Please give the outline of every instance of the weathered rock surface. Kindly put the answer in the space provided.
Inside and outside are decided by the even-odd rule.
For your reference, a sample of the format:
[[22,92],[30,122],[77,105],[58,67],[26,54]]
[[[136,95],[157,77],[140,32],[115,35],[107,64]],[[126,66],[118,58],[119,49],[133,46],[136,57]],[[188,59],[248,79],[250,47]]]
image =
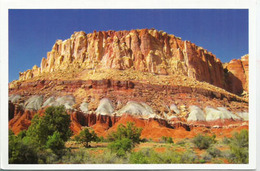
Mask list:
[[[87,34],[82,31],[76,32],[68,40],[57,40],[51,51],[47,53],[47,58],[43,58],[40,67],[35,66],[31,69],[20,74],[19,80],[26,80],[48,73],[62,70],[65,71],[71,68],[80,68],[94,70],[102,68],[107,69],[113,69],[124,70],[131,69],[143,72],[148,72],[161,75],[181,74],[200,81],[204,81],[216,86],[226,89],[234,93],[240,93],[241,87],[235,88],[237,86],[229,87],[234,81],[236,85],[239,79],[243,84],[242,88],[247,89],[246,76],[239,74],[248,68],[248,55],[241,60],[231,62],[227,68],[233,75],[229,75],[227,80],[224,74],[224,70],[221,61],[216,56],[204,49],[188,41],[184,41],[172,35],[153,29],[140,29],[142,30],[120,31],[100,31]],[[228,85],[226,81],[232,82]]]
[[194,106],[190,106],[189,108],[190,112],[188,117],[187,120],[188,122],[193,121],[206,121],[205,114],[198,106],[192,105]]
[[144,103],[140,103],[133,101],[129,101],[123,108],[116,112],[116,113],[120,115],[125,114],[130,114],[139,118],[145,119],[152,118],[156,117],[156,116],[151,107]]
[[243,91],[247,91],[248,92],[249,75],[249,70],[248,63],[249,55],[244,55],[246,56],[242,56],[241,59],[234,59],[229,62],[226,66],[226,70],[227,78],[226,76],[227,82],[227,90],[229,90],[229,91],[237,94],[241,94]]
[[206,116],[206,121],[210,121],[223,120],[227,119],[240,120],[241,118],[235,115],[231,112],[226,109],[227,108],[219,107],[216,109],[210,107],[206,107],[208,108],[205,108]]
[[101,99],[98,107],[96,111],[97,114],[104,115],[110,115],[114,112],[114,108],[112,103],[109,99],[105,98]]
[[89,111],[88,106],[89,104],[85,102],[83,102],[82,104],[81,102],[80,109],[83,113],[87,113]]
[[[33,116],[37,113],[43,114],[46,107],[64,105],[71,119],[71,129],[76,135],[83,127],[92,127],[98,135],[106,136],[111,131],[115,130],[119,124],[125,124],[132,121],[139,127],[143,127],[142,137],[158,139],[162,136],[181,137],[192,137],[200,132],[217,132],[219,136],[229,135],[232,129],[246,128],[248,124],[248,97],[239,95],[244,91],[248,91],[248,55],[224,65],[210,52],[188,41],[184,41],[172,35],[153,29],[141,29],[143,30],[94,32],[89,34],[82,32],[76,32],[68,39],[64,41],[60,40],[56,41],[51,51],[47,53],[47,58],[43,58],[40,67],[35,66],[30,70],[20,73],[20,79],[9,84],[9,126],[16,134],[23,129],[27,129]],[[222,134],[222,130],[226,130],[227,134]]]
[[59,97],[55,100],[55,96],[54,98],[53,96],[48,98],[41,107],[54,106],[58,106],[65,105],[63,106],[67,109],[73,109],[73,105],[75,104],[75,98],[73,97],[74,96],[69,95],[65,96]]
[[[180,106],[181,111],[179,114],[173,113],[156,114],[151,106],[143,102],[128,101],[121,109],[115,111],[114,108],[115,104],[110,99],[106,98],[101,99],[95,112],[88,110],[88,103],[84,102],[79,106],[80,111],[75,108],[74,103],[74,98],[72,95],[62,96],[56,99],[52,96],[47,99],[43,105],[42,102],[43,96],[34,95],[25,102],[26,106],[32,106],[27,109],[18,104],[14,104],[9,100],[9,127],[16,133],[29,127],[32,118],[36,113],[43,114],[46,107],[49,106],[64,105],[68,111],[72,122],[70,128],[76,134],[85,126],[92,127],[99,135],[106,136],[108,132],[116,128],[118,124],[133,121],[144,129],[142,136],[148,138],[157,138],[163,135],[169,135],[175,131],[175,129],[180,129],[182,128],[187,131],[190,131],[199,127],[209,128],[238,127],[247,124],[248,117],[248,113],[244,112],[238,112],[235,114],[223,107],[218,107],[217,109],[206,107],[204,113],[202,109],[197,106],[193,105],[189,107],[189,113],[187,119],[185,120],[182,115],[184,105]],[[158,134],[158,131],[166,131],[161,133]],[[149,132],[153,135],[148,135]],[[40,98],[41,103],[38,102]]]
[[180,112],[180,111],[175,104],[171,104],[170,106],[170,110],[177,114],[181,113]]
[[40,109],[42,105],[43,101],[43,96],[38,96],[37,95],[30,97],[25,103],[25,109],[32,110],[36,110],[36,111]]
[[14,94],[10,96],[9,99],[12,103],[17,103],[21,98],[21,96],[19,95]]

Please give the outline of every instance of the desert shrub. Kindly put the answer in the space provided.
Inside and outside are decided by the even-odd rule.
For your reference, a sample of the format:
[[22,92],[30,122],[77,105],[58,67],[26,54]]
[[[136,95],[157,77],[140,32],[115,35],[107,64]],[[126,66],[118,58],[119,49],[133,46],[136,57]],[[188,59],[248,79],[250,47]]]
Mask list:
[[37,152],[36,152],[34,147],[30,144],[23,142],[21,136],[15,136],[13,132],[11,131],[9,131],[9,163],[12,164],[36,164],[38,161]]
[[140,150],[139,152],[135,152],[131,153],[131,155],[129,161],[130,164],[148,164],[148,161],[145,155]]
[[118,156],[122,156],[121,157],[126,155],[126,152],[130,152],[133,147],[137,144],[140,143],[140,137],[142,129],[140,128],[135,127],[134,123],[132,122],[127,122],[127,125],[125,126],[121,124],[118,127],[116,132],[113,132],[108,135],[108,139],[111,141],[112,141],[108,146],[108,147],[111,151],[116,153]]
[[166,143],[167,139],[167,137],[166,136],[162,136],[160,142]]
[[183,146],[187,143],[186,142],[185,140],[181,140],[179,141],[175,144],[182,146]]
[[79,135],[75,136],[75,140],[77,141],[85,144],[85,147],[89,147],[88,144],[89,142],[94,141],[98,141],[99,139],[94,131],[90,132],[88,128],[86,128],[80,132]]
[[118,139],[108,145],[108,147],[111,151],[116,153],[119,156],[125,156],[126,154],[126,152],[128,152],[132,149],[134,145],[132,140],[128,138],[121,138],[123,139]]
[[212,160],[212,157],[209,153],[205,152],[207,153],[203,153],[201,156],[201,158],[207,162]]
[[148,149],[143,149],[140,151],[136,152],[132,152],[130,157],[129,162],[133,164],[164,164],[177,163],[181,163],[182,161],[182,155],[170,149],[163,153],[158,153],[153,150],[154,149],[150,149],[146,148]]
[[206,160],[202,159],[199,159],[199,163],[206,163]]
[[207,153],[211,155],[211,156],[215,158],[216,157],[221,157],[221,151],[218,149],[214,147],[211,147],[207,149]]
[[186,164],[197,163],[198,161],[198,157],[194,151],[188,150],[184,152],[181,157],[181,163],[188,163]]
[[139,141],[142,142],[149,142],[149,139],[145,138],[143,138]]
[[226,137],[225,136],[222,140],[223,144],[229,144],[230,143],[230,139]]
[[197,135],[197,136],[193,138],[192,142],[194,143],[197,148],[202,149],[208,149],[210,146],[211,145],[217,142],[216,141],[215,139],[217,137],[214,135],[211,137],[206,135],[204,136],[200,134]]
[[103,136],[99,136],[101,137],[98,137],[98,142],[107,142],[107,141]]
[[172,139],[172,137],[162,136],[160,142],[167,143],[174,143]]
[[214,158],[210,161],[214,164],[224,164],[224,161],[222,159],[218,158]]
[[72,164],[84,164],[88,163],[90,154],[85,150],[84,149],[80,149],[76,151],[71,152],[73,151],[67,151],[62,157],[60,161],[61,163]]
[[125,164],[129,163],[129,156],[128,158],[129,153],[126,154],[125,157],[121,157],[116,154],[117,153],[111,153],[106,151],[101,155],[93,156],[92,154],[89,159],[89,162],[95,164]]
[[168,137],[167,139],[167,143],[174,143],[172,139],[172,137]]
[[120,139],[127,138],[133,141],[134,144],[139,143],[141,139],[140,140],[141,131],[142,133],[142,128],[140,128],[136,127],[134,123],[132,122],[127,122],[126,126],[121,124],[117,127],[117,131],[115,132],[113,132],[108,135],[108,140],[111,141],[112,141]]
[[235,133],[230,140],[229,145],[231,153],[230,156],[230,160],[235,163],[248,163],[248,132],[247,130],[243,130],[239,133]]

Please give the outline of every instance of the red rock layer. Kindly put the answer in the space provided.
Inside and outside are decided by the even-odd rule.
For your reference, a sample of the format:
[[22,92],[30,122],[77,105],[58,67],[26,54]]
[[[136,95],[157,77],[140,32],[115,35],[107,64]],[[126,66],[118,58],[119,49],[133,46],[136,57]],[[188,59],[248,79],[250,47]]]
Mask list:
[[[106,79],[104,80],[65,80],[61,81],[59,80],[55,80],[49,81],[49,80],[30,82],[22,82],[15,88],[9,89],[11,94],[19,94],[24,97],[28,97],[35,94],[41,94],[45,96],[45,100],[50,96],[56,96],[73,95],[78,89],[85,90],[81,95],[74,97],[81,103],[84,98],[94,98],[94,96],[97,101],[105,97],[110,99],[115,102],[119,101],[124,104],[131,100],[147,103],[149,105],[153,108],[158,110],[162,107],[161,103],[163,102],[169,106],[173,103],[178,102],[179,104],[192,105],[196,105],[202,108],[209,106],[221,107],[224,106],[228,107],[232,111],[248,109],[248,103],[242,99],[229,93],[219,92],[201,88],[195,88],[186,86],[162,85],[156,85],[143,83],[136,81],[122,81]],[[54,90],[59,86],[63,86],[63,88],[58,91]]]
[[[216,121],[209,123],[204,123],[205,125],[201,123],[186,123],[185,121],[177,120],[168,121],[161,119],[153,119],[155,118],[145,119],[137,118],[129,114],[125,114],[119,117],[104,115],[97,115],[92,113],[86,114],[79,112],[75,112],[67,111],[70,115],[71,121],[70,129],[73,131],[74,135],[79,133],[83,127],[92,127],[95,132],[100,136],[106,137],[110,132],[115,131],[120,124],[124,125],[128,122],[134,122],[136,126],[142,128],[142,132],[141,137],[147,139],[151,138],[154,140],[159,141],[162,136],[177,138],[190,138],[196,135],[201,132],[213,133],[214,132],[219,133],[219,137],[224,135],[220,131],[239,129],[242,127],[248,129],[248,123],[240,121],[228,120],[222,120]],[[37,111],[24,110],[16,108],[13,118],[9,122],[9,126],[16,135],[22,130],[27,130],[31,123],[31,120],[36,113],[39,113],[41,116],[44,112],[44,109]],[[224,134],[229,136],[228,132]],[[231,131],[229,131],[229,132],[231,136]]]

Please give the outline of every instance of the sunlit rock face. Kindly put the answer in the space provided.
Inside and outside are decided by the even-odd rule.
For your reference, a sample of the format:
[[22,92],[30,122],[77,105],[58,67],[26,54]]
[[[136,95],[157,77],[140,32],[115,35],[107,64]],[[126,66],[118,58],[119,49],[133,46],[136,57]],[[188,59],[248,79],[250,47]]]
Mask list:
[[[241,91],[234,88],[230,88],[225,82],[224,70],[221,61],[216,56],[204,49],[188,41],[184,41],[179,38],[161,31],[158,31],[154,29],[140,29],[142,30],[120,31],[100,31],[87,34],[84,31],[76,32],[67,40],[57,40],[51,51],[47,53],[47,58],[43,58],[40,67],[35,66],[30,70],[28,70],[20,74],[19,80],[27,80],[47,72],[53,72],[59,70],[65,70],[70,67],[91,69],[100,68],[109,68],[121,70],[130,69],[162,75],[170,75],[176,73],[182,74],[194,78],[199,81],[204,81],[219,87],[224,88],[236,93]],[[235,61],[231,62],[227,67],[243,84],[242,88],[247,90],[248,64],[248,55],[243,57],[239,62]],[[241,75],[241,71],[246,74]],[[232,81],[237,81],[233,79]]]
[[143,128],[142,137],[149,138],[159,138],[163,136],[172,136],[181,138],[193,136],[200,132],[213,131],[220,128],[229,133],[229,128],[246,128],[248,124],[248,96],[238,96],[248,91],[248,55],[243,56],[240,60],[233,60],[229,63],[224,64],[210,52],[188,41],[184,41],[179,38],[162,31],[158,31],[154,29],[142,29],[127,31],[96,31],[92,33],[76,32],[67,40],[57,40],[51,51],[47,53],[47,58],[43,58],[40,67],[35,66],[30,70],[20,73],[20,79],[9,84],[9,126],[16,134],[29,127],[32,118],[36,113],[43,115],[46,108],[50,106],[64,106],[71,119],[71,129],[76,135],[83,127],[91,127],[99,136],[105,136],[111,131],[116,130],[118,125],[133,121],[138,126]]

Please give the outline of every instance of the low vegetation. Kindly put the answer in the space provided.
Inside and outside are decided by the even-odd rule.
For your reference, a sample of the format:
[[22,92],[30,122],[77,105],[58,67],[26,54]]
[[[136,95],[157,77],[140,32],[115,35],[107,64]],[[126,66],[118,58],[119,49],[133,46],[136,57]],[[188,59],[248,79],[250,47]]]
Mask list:
[[12,164],[76,164],[149,164],[164,164],[177,163],[190,164],[195,163],[199,164],[208,163],[248,163],[248,131],[243,129],[240,133],[236,133],[230,138],[224,138],[221,140],[216,140],[216,136],[202,135],[200,134],[191,139],[176,140],[171,137],[161,137],[160,142],[153,142],[152,139],[140,139],[142,130],[141,128],[136,127],[134,123],[129,122],[125,125],[119,125],[116,131],[112,132],[106,137],[98,137],[96,133],[90,128],[86,128],[73,138],[69,139],[72,135],[69,128],[70,122],[69,116],[65,111],[64,107],[49,107],[43,116],[36,115],[33,119],[31,125],[27,131],[21,131],[18,135],[14,135],[13,131],[9,131],[9,163]]
[[212,144],[216,143],[216,139],[215,141],[216,136],[214,134],[212,137],[207,135],[204,136],[200,134],[199,134],[195,137],[194,137],[192,142],[196,145],[196,147],[200,149],[200,150],[203,149],[208,149]]

